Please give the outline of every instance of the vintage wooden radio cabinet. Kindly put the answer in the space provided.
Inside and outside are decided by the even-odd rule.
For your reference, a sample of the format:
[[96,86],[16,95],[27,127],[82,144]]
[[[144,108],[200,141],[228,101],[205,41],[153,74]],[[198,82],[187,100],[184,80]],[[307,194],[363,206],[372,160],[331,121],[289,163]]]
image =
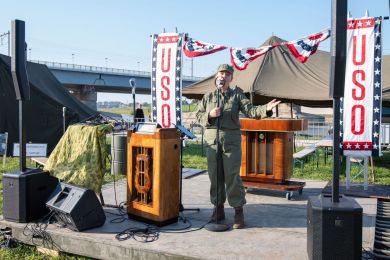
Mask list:
[[129,217],[135,219],[155,224],[160,226],[177,222],[179,214],[180,157],[180,135],[176,128],[157,129],[144,132],[141,131],[128,133],[128,173],[127,178],[128,182],[127,199]]
[[303,186],[294,187],[295,182],[290,182],[287,180],[291,177],[293,169],[293,153],[294,131],[301,131],[307,129],[308,121],[303,119],[267,119],[263,120],[247,119],[240,119],[241,133],[242,159],[240,171],[240,175],[246,187],[254,187],[287,190],[301,190]]

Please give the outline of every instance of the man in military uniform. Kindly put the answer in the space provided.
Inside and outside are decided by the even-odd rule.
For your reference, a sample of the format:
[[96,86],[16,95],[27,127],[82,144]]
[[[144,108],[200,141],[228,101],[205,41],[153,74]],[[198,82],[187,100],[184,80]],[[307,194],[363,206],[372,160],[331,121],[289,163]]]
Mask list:
[[[241,135],[239,117],[239,111],[251,118],[261,119],[272,115],[272,109],[281,102],[274,100],[263,106],[253,106],[244,94],[237,87],[233,88],[229,86],[233,78],[234,68],[227,64],[221,64],[218,68],[215,80],[217,88],[213,91],[204,95],[203,99],[199,104],[196,116],[198,121],[205,129],[204,138],[208,147],[207,151],[208,171],[211,183],[210,192],[210,198],[211,202],[214,206],[213,215],[210,217],[212,222],[219,221],[225,219],[224,208],[224,204],[227,195],[228,202],[235,210],[234,224],[232,228],[244,228],[244,222],[243,205],[246,204],[245,195],[245,190],[239,174],[241,162]],[[217,117],[219,120],[219,140],[216,140]],[[220,107],[217,106],[218,87],[220,90]],[[220,163],[220,174],[217,179],[217,163]],[[219,145],[219,156],[216,152],[217,145]],[[218,187],[218,197],[217,194],[217,185]]]

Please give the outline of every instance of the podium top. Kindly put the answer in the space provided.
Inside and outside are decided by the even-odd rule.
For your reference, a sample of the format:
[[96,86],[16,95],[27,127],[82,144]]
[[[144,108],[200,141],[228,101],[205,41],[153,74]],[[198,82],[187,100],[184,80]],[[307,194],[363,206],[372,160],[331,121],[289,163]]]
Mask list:
[[308,119],[264,119],[260,120],[252,119],[240,119],[240,129],[244,131],[266,131],[281,132],[285,132],[302,131],[308,128]]

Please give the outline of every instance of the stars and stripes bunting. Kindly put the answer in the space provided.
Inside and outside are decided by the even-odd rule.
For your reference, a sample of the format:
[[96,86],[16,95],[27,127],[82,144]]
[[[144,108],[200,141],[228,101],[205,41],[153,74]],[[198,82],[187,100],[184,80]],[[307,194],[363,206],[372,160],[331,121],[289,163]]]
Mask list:
[[241,70],[245,70],[248,65],[251,61],[263,55],[273,48],[275,46],[262,46],[264,47],[256,48],[230,48],[231,63],[236,69]]
[[183,50],[186,56],[189,57],[196,57],[206,55],[220,51],[226,49],[226,47],[221,45],[219,45],[203,42],[189,38],[185,43],[183,46]]
[[303,39],[288,42],[285,44],[296,59],[302,63],[304,63],[307,61],[308,57],[315,53],[318,48],[319,44],[330,37],[330,30],[328,30],[308,36]]
[[[309,57],[316,52],[320,43],[330,37],[330,30],[324,30],[324,31],[296,40],[287,42],[279,43],[268,46],[264,46],[257,48],[240,48],[230,47],[230,59],[233,66],[239,70],[244,70],[250,62],[266,53],[274,48],[282,45],[286,45],[292,54],[298,61],[302,63],[306,62]],[[214,44],[188,38],[183,46],[183,51],[187,57],[191,58],[211,54],[226,49],[226,46]]]

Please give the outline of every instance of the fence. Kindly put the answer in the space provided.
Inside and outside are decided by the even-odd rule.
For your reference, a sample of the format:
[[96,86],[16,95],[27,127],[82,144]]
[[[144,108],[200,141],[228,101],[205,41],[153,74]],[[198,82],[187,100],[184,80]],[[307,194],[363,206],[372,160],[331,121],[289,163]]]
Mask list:
[[[79,71],[94,72],[110,74],[130,76],[139,76],[150,77],[151,73],[148,71],[131,70],[114,68],[94,66],[84,65],[71,64],[67,63],[54,62],[46,61],[32,60],[32,62],[43,64],[50,68],[54,69],[69,70]],[[202,77],[187,76],[183,75],[182,78],[185,80],[198,81],[204,78]]]

